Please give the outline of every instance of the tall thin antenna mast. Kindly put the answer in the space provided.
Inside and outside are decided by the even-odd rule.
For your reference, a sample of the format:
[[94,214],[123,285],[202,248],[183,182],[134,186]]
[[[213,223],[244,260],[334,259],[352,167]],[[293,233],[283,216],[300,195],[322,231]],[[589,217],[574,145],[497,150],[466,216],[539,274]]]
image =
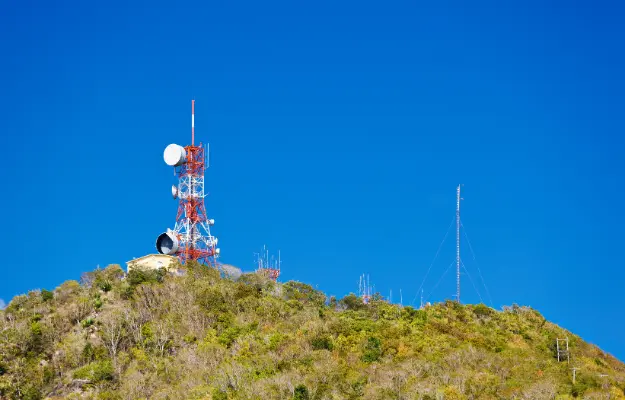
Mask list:
[[192,146],[194,146],[194,104],[195,100],[192,100]]
[[458,303],[460,303],[460,199],[461,201],[460,192],[460,183],[457,188],[457,197],[456,220],[456,251],[456,263],[457,269],[456,273],[457,277],[457,289],[456,298]]

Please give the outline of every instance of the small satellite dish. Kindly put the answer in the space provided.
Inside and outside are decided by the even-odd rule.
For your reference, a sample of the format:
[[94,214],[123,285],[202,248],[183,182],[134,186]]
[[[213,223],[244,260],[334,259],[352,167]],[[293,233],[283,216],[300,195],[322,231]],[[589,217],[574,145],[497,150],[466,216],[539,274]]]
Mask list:
[[172,185],[171,191],[173,199],[179,198],[178,197],[179,191],[177,187],[178,186]]
[[221,249],[217,248],[215,250],[215,255],[219,255],[220,254],[220,250]]
[[210,219],[207,221],[210,226],[214,225],[215,224],[215,220],[214,219]]
[[186,150],[182,146],[175,144],[170,144],[165,148],[164,153],[164,160],[167,165],[175,167],[184,164],[186,161]]

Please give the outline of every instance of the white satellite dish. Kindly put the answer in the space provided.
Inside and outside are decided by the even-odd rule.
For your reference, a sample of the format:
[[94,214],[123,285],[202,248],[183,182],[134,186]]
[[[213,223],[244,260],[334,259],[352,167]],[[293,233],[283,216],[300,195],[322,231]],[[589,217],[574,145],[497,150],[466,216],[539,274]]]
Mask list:
[[174,199],[178,198],[179,192],[179,191],[176,185],[172,185],[171,191],[173,199]]
[[184,164],[186,161],[186,150],[182,146],[175,144],[170,144],[165,148],[164,153],[164,160],[167,165],[175,167]]
[[215,224],[215,220],[214,219],[210,219],[207,221],[210,226],[214,225]]
[[215,255],[219,255],[220,254],[220,250],[221,249],[217,248],[215,250]]

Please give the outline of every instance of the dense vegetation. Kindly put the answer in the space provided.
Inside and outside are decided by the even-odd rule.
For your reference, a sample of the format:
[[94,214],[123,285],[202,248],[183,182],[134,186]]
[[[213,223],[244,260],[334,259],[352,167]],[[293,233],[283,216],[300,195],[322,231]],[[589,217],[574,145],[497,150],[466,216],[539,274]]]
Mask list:
[[[460,305],[454,302],[439,303],[421,310],[389,304],[378,299],[366,306],[353,294],[337,301],[300,282],[275,283],[255,274],[244,274],[236,281],[222,278],[216,270],[191,263],[175,275],[160,271],[134,271],[126,275],[115,265],[83,275],[81,281],[67,281],[53,291],[39,290],[15,297],[0,315],[0,398],[31,399],[53,398],[126,399],[503,399],[600,398],[625,399],[625,365],[576,336],[546,321],[536,310],[512,305],[499,312],[483,305]],[[555,338],[570,337],[571,365],[556,360]],[[572,382],[571,366],[578,367],[576,383]]]

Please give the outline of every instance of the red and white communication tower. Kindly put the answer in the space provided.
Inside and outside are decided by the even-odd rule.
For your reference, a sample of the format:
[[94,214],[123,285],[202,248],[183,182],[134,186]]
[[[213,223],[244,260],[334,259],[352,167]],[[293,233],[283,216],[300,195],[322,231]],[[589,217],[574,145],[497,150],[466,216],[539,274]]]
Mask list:
[[220,250],[217,246],[218,239],[210,234],[210,226],[214,225],[214,219],[208,219],[204,201],[205,171],[207,167],[207,149],[201,143],[196,147],[194,143],[194,100],[192,100],[192,141],[190,146],[183,147],[176,144],[169,144],[164,151],[164,160],[167,165],[174,167],[174,173],[179,177],[179,184],[172,186],[172,196],[179,201],[178,210],[174,229],[169,229],[157,237],[156,248],[159,253],[177,256],[183,264],[190,260],[195,260],[201,263],[215,266]]
[[265,276],[266,276],[276,282],[280,274],[281,268],[281,264],[280,253],[279,251],[277,259],[273,256],[270,257],[268,251],[264,245],[262,253],[256,253],[256,261],[258,266],[256,272]]

